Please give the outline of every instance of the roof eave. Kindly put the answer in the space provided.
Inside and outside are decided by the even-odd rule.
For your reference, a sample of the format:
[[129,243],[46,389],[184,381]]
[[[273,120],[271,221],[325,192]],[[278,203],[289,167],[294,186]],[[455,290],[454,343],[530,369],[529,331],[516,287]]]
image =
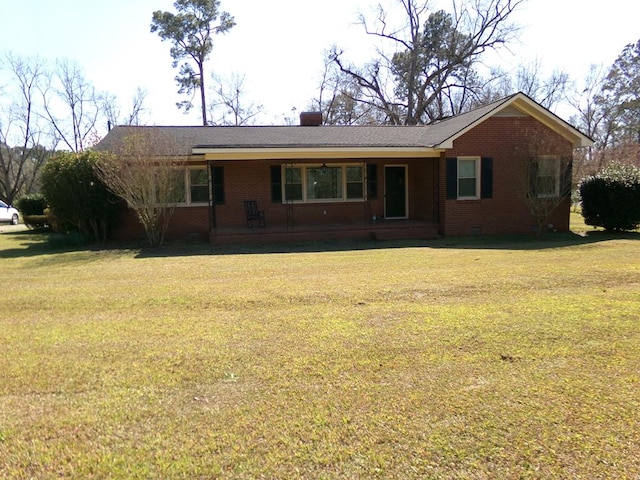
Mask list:
[[456,133],[435,146],[444,149],[452,149],[454,141],[484,121],[507,107],[512,106],[539,121],[571,142],[574,148],[590,147],[594,145],[594,141],[550,111],[537,103],[521,92],[507,98],[504,102],[499,104],[493,109],[484,115]]
[[310,159],[346,159],[403,158],[438,158],[442,149],[430,147],[330,147],[323,146],[311,147],[238,147],[232,148],[222,147],[195,146],[192,150],[193,155],[204,155],[206,160],[288,160],[297,159],[301,160]]
[[538,104],[522,93],[518,93],[509,103],[520,110],[536,119],[568,140],[572,142],[574,148],[580,148],[593,146],[595,142],[590,138],[547,109]]

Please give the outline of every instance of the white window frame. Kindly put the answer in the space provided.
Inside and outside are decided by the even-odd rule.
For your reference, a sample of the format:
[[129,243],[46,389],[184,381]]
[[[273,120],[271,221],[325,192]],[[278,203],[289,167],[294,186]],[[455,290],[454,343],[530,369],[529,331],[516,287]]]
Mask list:
[[[209,174],[208,170],[206,166],[187,166],[184,170],[182,175],[184,186],[184,201],[179,202],[175,203],[176,207],[203,206],[208,206],[209,200],[202,202],[193,202],[191,199],[191,179],[190,172],[193,170],[205,170],[207,177]],[[209,184],[208,177],[207,178],[207,188],[208,194],[210,197]],[[180,171],[182,169],[176,168],[176,171]]]
[[[321,203],[343,203],[362,202],[366,200],[366,165],[363,163],[333,163],[329,164],[319,163],[310,163],[308,164],[303,164],[283,165],[281,169],[282,191],[282,196],[283,202],[316,204]],[[341,198],[309,198],[307,180],[307,170],[321,168],[324,166],[331,168],[341,168]],[[302,199],[288,201],[286,194],[286,170],[291,169],[301,169],[302,195]],[[347,167],[360,167],[362,174],[362,197],[354,198],[347,198]]]
[[[457,157],[456,182],[456,190],[458,200],[475,200],[480,199],[481,175],[481,157],[477,156],[465,156],[461,157]],[[471,177],[460,177],[460,165],[461,161],[474,161],[475,171],[475,195],[471,196],[462,196],[460,193],[460,182],[461,178],[473,178]]]
[[210,200],[197,202],[192,201],[191,196],[191,171],[196,170],[205,170],[205,177],[207,180],[205,184],[197,184],[194,186],[206,186],[207,190],[207,199],[210,195],[209,188],[209,182],[208,177],[209,173],[206,166],[190,166],[186,169],[185,176],[185,191],[187,192],[186,197],[186,205],[192,205],[197,206],[208,205],[209,201]]
[[[535,159],[539,167],[536,170],[536,190],[538,198],[555,198],[560,196],[560,178],[561,174],[560,170],[561,164],[559,156],[549,155],[543,155],[545,156],[540,156]],[[554,191],[551,193],[539,193],[541,183],[540,182],[540,162],[554,162],[554,169],[555,173],[554,182]]]

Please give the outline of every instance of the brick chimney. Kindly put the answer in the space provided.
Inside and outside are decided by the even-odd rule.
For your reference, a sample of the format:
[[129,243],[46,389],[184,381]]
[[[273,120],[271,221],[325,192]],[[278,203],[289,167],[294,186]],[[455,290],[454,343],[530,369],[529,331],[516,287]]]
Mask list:
[[300,112],[300,126],[321,126],[323,122],[322,117],[322,112]]

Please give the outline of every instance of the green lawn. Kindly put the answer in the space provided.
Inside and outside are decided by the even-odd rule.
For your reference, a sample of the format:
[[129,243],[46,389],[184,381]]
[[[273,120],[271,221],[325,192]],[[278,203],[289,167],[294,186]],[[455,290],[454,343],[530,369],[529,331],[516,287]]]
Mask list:
[[543,238],[453,239],[423,242],[313,244],[286,254],[261,248],[215,250],[205,245],[172,245],[158,251],[122,250],[51,250],[38,234],[3,231],[0,235],[2,286],[0,312],[0,478],[22,479],[71,478],[273,478],[568,479],[639,479],[640,466],[640,235],[550,235]]

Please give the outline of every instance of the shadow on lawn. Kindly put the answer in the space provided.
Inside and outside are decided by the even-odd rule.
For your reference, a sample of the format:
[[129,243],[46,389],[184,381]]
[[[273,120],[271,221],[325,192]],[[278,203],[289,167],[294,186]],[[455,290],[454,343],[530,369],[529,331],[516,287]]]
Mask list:
[[141,248],[136,258],[144,258],[201,255],[224,255],[305,253],[331,252],[402,248],[473,249],[530,250],[538,250],[568,247],[621,239],[640,240],[640,233],[609,233],[602,231],[590,231],[582,234],[570,233],[550,233],[538,238],[528,235],[523,235],[472,237],[459,237],[424,240],[401,240],[379,241],[371,240],[349,241],[321,241],[301,243],[289,243],[254,245],[247,244],[239,245],[212,246],[204,244],[171,243],[157,249]]
[[600,230],[593,230],[579,233],[570,232],[564,233],[547,233],[539,237],[528,235],[503,235],[499,236],[442,238],[437,244],[428,245],[432,248],[481,249],[522,250],[540,250],[585,245],[614,240],[640,240],[640,233],[634,232],[617,232],[613,233]]
[[350,241],[320,241],[301,243],[287,243],[255,245],[251,244],[216,246],[205,243],[181,242],[170,242],[159,248],[139,247],[141,245],[108,243],[103,245],[75,245],[62,242],[52,242],[50,234],[28,230],[10,232],[5,231],[0,234],[14,237],[19,244],[19,248],[0,249],[0,258],[18,258],[69,252],[116,251],[134,253],[136,258],[174,257],[202,255],[237,255],[334,252],[402,248],[467,249],[538,250],[576,246],[621,239],[630,240],[640,240],[640,233],[635,232],[623,233],[610,233],[602,231],[592,231],[580,233],[548,233],[539,238],[528,235],[461,237],[451,237],[427,240],[401,240],[379,241],[372,240]]
[[51,250],[46,247],[46,241],[45,236],[40,233],[37,233],[31,230],[4,230],[0,230],[0,235],[5,236],[19,242],[20,247],[8,248],[8,249],[0,247],[0,258],[9,258],[28,257],[40,255],[47,253],[51,253]]
[[25,228],[18,230],[0,230],[0,236],[6,236],[11,239],[13,244],[18,243],[20,247],[8,248],[1,248],[4,242],[0,242],[0,258],[21,258],[60,253],[83,251],[92,251],[108,249],[93,245],[89,246],[77,237],[69,237],[40,230],[30,230]]

